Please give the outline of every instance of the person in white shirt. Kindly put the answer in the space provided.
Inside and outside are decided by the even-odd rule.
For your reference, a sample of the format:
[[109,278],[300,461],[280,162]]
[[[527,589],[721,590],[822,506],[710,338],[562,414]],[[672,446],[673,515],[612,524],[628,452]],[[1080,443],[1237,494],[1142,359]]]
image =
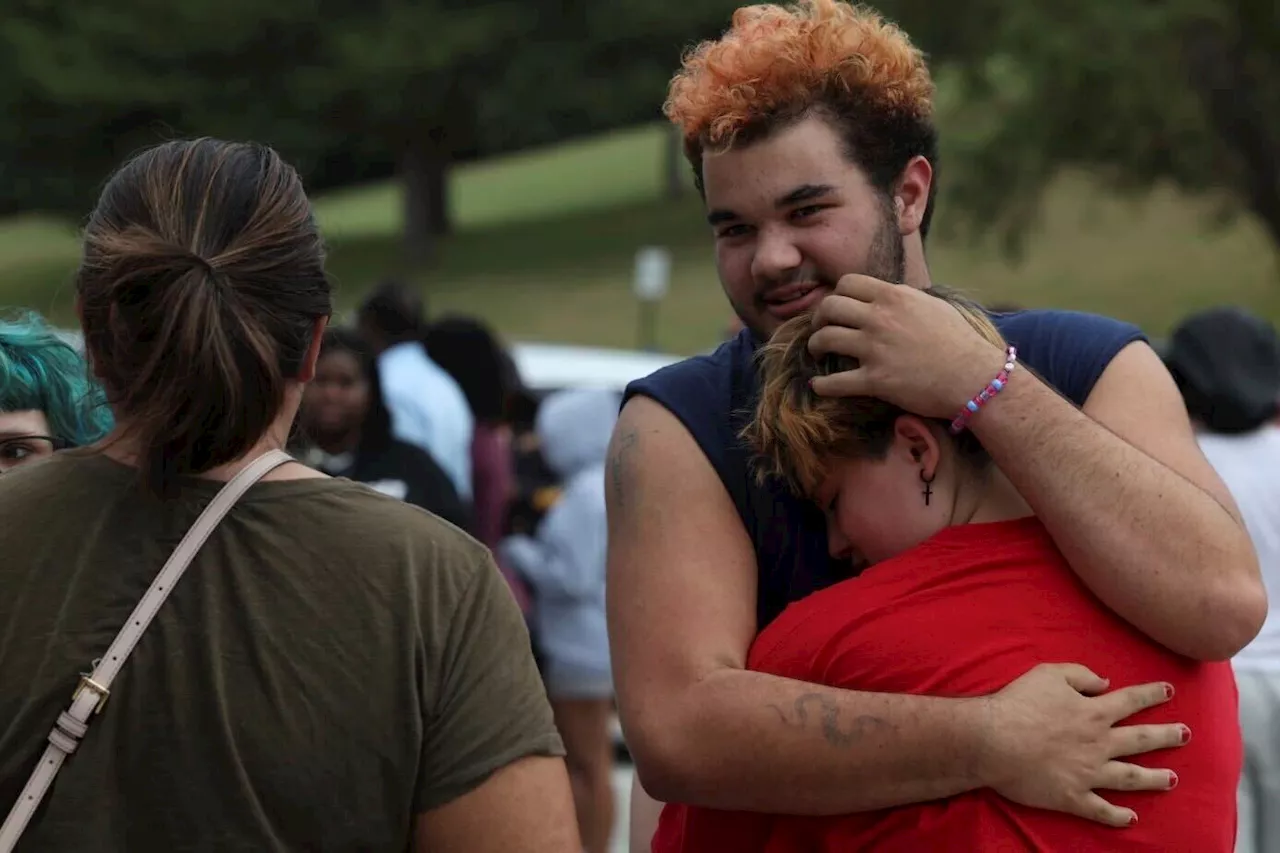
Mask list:
[[1237,308],[1217,308],[1188,317],[1174,332],[1164,358],[1185,399],[1202,450],[1235,499],[1256,548],[1270,604],[1269,616],[1257,637],[1233,659],[1238,684],[1245,759],[1239,794],[1238,853],[1280,853],[1280,419],[1280,340],[1274,327],[1261,318]]
[[472,497],[471,468],[471,447],[474,431],[474,419],[464,393],[452,376],[429,358],[423,343],[426,321],[420,294],[402,283],[388,280],[374,290],[359,307],[358,322],[361,333],[377,353],[383,396],[391,415],[393,437],[424,449],[450,477],[460,498],[470,503]]

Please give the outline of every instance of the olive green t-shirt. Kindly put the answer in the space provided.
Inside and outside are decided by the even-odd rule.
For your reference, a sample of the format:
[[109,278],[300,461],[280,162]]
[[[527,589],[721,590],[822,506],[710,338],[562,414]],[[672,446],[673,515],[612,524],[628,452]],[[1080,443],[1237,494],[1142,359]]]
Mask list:
[[[438,518],[344,479],[263,482],[253,486],[217,527],[152,623],[113,685],[111,696],[66,764],[20,843],[18,851],[405,851],[414,815],[442,805],[478,786],[494,771],[523,756],[563,754],[518,607],[484,547]],[[165,502],[141,493],[132,470],[98,455],[71,454],[0,476],[0,818],[11,808],[79,678],[106,649],[182,536],[220,486],[214,482],[189,480],[178,499]]]

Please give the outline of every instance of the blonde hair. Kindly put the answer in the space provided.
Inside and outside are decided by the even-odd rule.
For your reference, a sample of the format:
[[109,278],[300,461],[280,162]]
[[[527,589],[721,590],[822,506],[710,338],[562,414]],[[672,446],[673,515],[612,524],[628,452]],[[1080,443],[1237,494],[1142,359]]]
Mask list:
[[[757,458],[756,467],[758,477],[781,477],[796,493],[810,497],[823,479],[827,463],[834,458],[880,458],[889,450],[897,418],[908,413],[896,406],[871,397],[822,397],[810,388],[812,378],[857,368],[857,360],[835,355],[819,359],[810,354],[808,345],[813,329],[811,316],[794,318],[783,325],[758,353],[762,389],[753,418],[741,435]],[[1004,349],[1004,340],[982,307],[953,291],[935,287],[926,292],[951,304],[988,341]],[[989,460],[970,432],[956,437],[957,449],[970,460],[982,465]]]

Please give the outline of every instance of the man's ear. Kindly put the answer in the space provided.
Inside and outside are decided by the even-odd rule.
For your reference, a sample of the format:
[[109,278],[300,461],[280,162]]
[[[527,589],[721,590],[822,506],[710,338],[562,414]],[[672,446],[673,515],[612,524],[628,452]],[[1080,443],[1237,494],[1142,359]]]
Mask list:
[[922,156],[916,156],[910,160],[904,169],[894,190],[894,206],[900,234],[905,236],[918,232],[924,219],[933,178],[933,169],[928,160]]

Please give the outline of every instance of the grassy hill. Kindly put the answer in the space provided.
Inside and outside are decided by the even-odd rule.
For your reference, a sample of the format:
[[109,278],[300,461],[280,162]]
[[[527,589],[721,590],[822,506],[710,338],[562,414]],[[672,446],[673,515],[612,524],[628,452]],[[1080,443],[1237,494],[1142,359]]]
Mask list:
[[[668,351],[692,352],[714,343],[730,316],[712,264],[711,245],[696,194],[678,202],[660,201],[662,130],[656,124],[456,169],[451,188],[459,232],[444,245],[438,267],[421,278],[431,312],[464,311],[485,317],[511,339],[548,340],[617,346],[635,345],[637,317],[628,284],[635,250],[645,244],[670,246],[675,258],[671,293],[659,311],[659,344]],[[1246,218],[1224,228],[1212,228],[1209,206],[1162,188],[1140,202],[1121,201],[1084,175],[1063,177],[1050,193],[1043,222],[1018,263],[1007,261],[993,244],[938,240],[930,247],[934,277],[988,300],[1096,311],[1131,320],[1158,335],[1193,308],[1227,302],[1248,305],[1280,321],[1280,285],[1275,252],[1256,224]],[[401,197],[395,183],[345,189],[316,199],[318,215],[331,247],[331,268],[337,280],[339,308],[349,308],[367,285],[395,266]],[[72,225],[35,216],[0,222],[0,306],[30,306],[62,322],[71,322],[71,278],[78,250]]]

